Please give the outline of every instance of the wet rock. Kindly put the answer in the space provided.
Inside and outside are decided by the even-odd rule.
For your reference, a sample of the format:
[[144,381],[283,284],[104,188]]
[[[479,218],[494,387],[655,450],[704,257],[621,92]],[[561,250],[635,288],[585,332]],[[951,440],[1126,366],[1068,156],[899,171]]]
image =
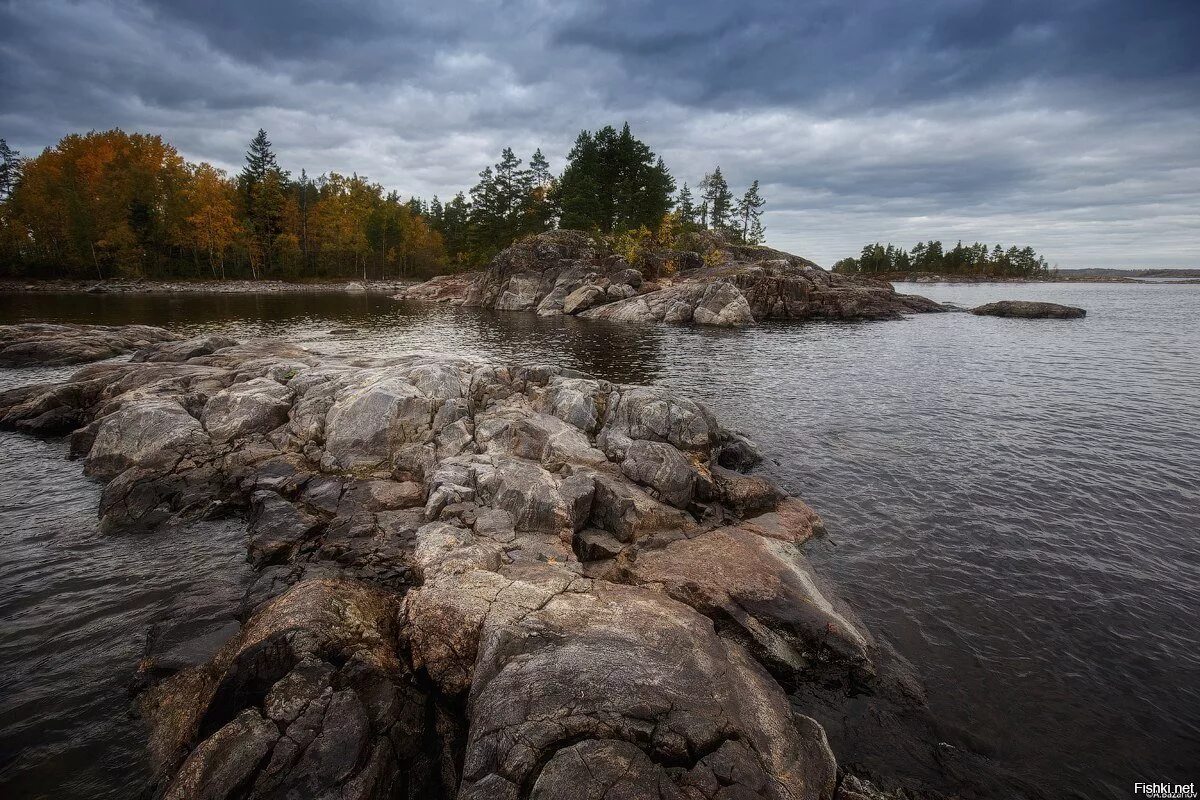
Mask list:
[[295,549],[305,543],[322,524],[321,518],[303,510],[293,503],[270,491],[257,491],[252,498],[249,532],[248,558],[258,566],[285,562]]
[[1081,308],[1045,302],[1023,301],[997,301],[971,309],[971,313],[975,315],[1030,319],[1069,319],[1082,318],[1086,316],[1086,311]]
[[425,282],[406,288],[393,297],[398,300],[411,300],[429,302],[445,302],[453,304],[462,304],[476,283],[480,280],[482,272],[467,272],[437,276]]
[[15,427],[56,414],[84,425],[71,438],[88,471],[106,481],[100,508],[103,528],[149,530],[167,521],[242,511],[249,517],[248,555],[258,574],[242,601],[242,628],[203,664],[192,656],[146,671],[152,685],[137,701],[153,728],[151,747],[167,797],[481,797],[570,796],[693,797],[742,796],[830,798],[836,766],[821,726],[793,713],[779,681],[860,686],[873,680],[877,648],[848,609],[817,579],[799,547],[822,528],[813,510],[744,470],[759,457],[751,442],[723,427],[703,405],[661,388],[617,385],[557,367],[503,366],[417,353],[385,358],[325,356],[278,342],[191,342],[147,352],[145,362],[89,366],[65,382],[0,393],[0,425]]
[[0,367],[10,367],[35,365],[48,366],[67,365],[101,360],[129,353],[153,343],[176,340],[180,336],[165,329],[145,325],[113,326],[65,324],[25,323],[0,326]]
[[822,587],[794,544],[768,538],[732,525],[674,541],[661,548],[641,552],[623,568],[628,582],[661,586],[667,594],[716,620],[719,630],[745,645],[768,668],[786,677],[801,674],[815,680],[839,678],[849,681],[866,679],[872,672],[871,639],[853,614]]

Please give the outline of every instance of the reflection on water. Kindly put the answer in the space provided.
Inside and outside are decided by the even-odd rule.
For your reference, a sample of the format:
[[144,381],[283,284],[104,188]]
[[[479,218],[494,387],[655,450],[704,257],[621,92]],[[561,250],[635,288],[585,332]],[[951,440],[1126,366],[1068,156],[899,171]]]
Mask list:
[[[1192,780],[1200,751],[1200,451],[1199,286],[1065,284],[1061,285],[921,285],[902,289],[969,306],[1002,298],[1041,299],[1084,306],[1090,315],[1082,321],[1020,321],[946,314],[873,324],[765,325],[745,332],[629,325],[403,304],[374,295],[8,296],[0,299],[0,321],[140,322],[190,330],[287,337],[320,350],[374,354],[426,349],[509,362],[558,363],[615,381],[666,384],[702,398],[728,423],[749,433],[768,453],[767,472],[824,514],[832,535],[811,547],[811,556],[880,634],[918,666],[936,712],[989,755],[1044,786],[1053,797],[1127,797],[1133,780]],[[139,762],[139,734],[126,717],[120,692],[152,618],[197,603],[216,619],[224,598],[197,600],[213,574],[231,589],[244,577],[240,541],[172,532],[138,540],[99,538],[94,529],[96,488],[52,445],[9,435],[0,469],[0,530],[6,552],[0,564],[0,661],[6,682],[0,698],[4,779],[23,796],[126,797],[120,774]],[[48,371],[0,372],[0,386],[44,378]]]

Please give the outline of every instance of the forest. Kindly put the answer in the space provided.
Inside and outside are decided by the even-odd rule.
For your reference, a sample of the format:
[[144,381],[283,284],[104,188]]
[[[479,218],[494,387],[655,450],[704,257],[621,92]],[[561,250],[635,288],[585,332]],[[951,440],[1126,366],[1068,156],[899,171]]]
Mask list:
[[894,275],[916,273],[1010,277],[1047,277],[1051,272],[1049,264],[1029,246],[1021,248],[1012,245],[1006,249],[999,244],[992,246],[977,242],[966,246],[960,241],[948,251],[940,241],[918,242],[910,251],[878,243],[864,246],[859,257],[842,259],[834,265],[834,271],[851,274],[885,274]]
[[495,164],[481,170],[477,184],[447,200],[400,195],[363,175],[329,172],[312,179],[304,168],[296,175],[282,167],[267,133],[261,129],[248,145],[243,168],[233,176],[207,162],[189,163],[162,136],[113,130],[69,135],[33,158],[23,158],[0,138],[0,276],[55,279],[181,279],[386,280],[479,268],[517,239],[558,227],[589,231],[616,242],[670,246],[673,237],[690,230],[717,230],[735,241],[762,243],[762,198],[757,180],[740,196],[733,193],[719,167],[704,176],[696,196],[685,182],[679,189],[666,164],[625,125],[581,132],[570,149],[563,171],[555,175],[540,148],[526,162],[506,147]]

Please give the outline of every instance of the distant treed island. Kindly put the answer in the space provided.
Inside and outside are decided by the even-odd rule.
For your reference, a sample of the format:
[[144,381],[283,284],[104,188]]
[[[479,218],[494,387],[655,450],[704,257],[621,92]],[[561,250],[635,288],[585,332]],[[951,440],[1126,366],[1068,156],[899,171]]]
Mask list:
[[877,243],[864,246],[859,257],[842,259],[834,265],[834,271],[849,274],[862,274],[894,279],[899,279],[913,274],[1044,279],[1054,275],[1047,261],[1028,246],[1021,248],[1012,245],[1006,249],[999,244],[992,246],[977,242],[966,246],[960,240],[953,248],[946,250],[941,241],[918,242],[911,251]]
[[695,195],[685,182],[679,189],[665,163],[626,126],[579,133],[561,174],[556,176],[539,148],[526,163],[505,147],[498,163],[481,171],[477,185],[449,200],[403,197],[364,176],[327,173],[313,180],[303,168],[297,176],[281,167],[265,131],[260,130],[249,146],[243,169],[234,177],[208,163],[189,163],[161,136],[113,130],[68,136],[36,157],[24,159],[0,139],[0,276],[46,279],[261,279],[316,280],[334,278],[384,280],[478,268],[517,239],[558,227],[594,232],[619,252],[632,255],[645,248],[669,248],[688,235],[708,230],[739,243],[762,243],[764,202],[756,180],[740,197],[731,190],[719,166],[703,178]]

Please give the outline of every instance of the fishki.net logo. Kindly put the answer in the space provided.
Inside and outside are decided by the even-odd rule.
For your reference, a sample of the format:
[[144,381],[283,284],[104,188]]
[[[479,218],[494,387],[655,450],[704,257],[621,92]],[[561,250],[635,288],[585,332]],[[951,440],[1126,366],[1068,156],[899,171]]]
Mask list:
[[1182,784],[1152,783],[1136,782],[1134,786],[1134,792],[1137,797],[1156,798],[1160,800],[1182,800],[1190,798],[1197,798],[1196,783]]

